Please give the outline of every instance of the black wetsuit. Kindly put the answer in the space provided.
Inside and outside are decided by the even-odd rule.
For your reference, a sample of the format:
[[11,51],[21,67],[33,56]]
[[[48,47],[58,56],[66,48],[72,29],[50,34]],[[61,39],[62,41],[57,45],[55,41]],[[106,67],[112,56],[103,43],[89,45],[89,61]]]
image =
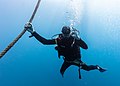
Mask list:
[[[89,66],[82,62],[81,60],[80,47],[84,49],[88,49],[88,47],[86,43],[81,39],[75,39],[71,36],[68,38],[66,38],[62,37],[62,35],[56,39],[46,39],[38,34],[38,33],[35,32],[31,34],[40,42],[45,45],[48,45],[57,44],[56,50],[58,50],[59,56],[60,58],[60,56],[64,56],[64,61],[60,70],[60,73],[63,75],[65,71],[69,66],[74,65],[78,66],[79,68],[81,65],[81,69],[88,70],[86,71],[97,69],[97,66],[91,65],[89,65]],[[75,61],[76,59],[77,63],[73,61]]]

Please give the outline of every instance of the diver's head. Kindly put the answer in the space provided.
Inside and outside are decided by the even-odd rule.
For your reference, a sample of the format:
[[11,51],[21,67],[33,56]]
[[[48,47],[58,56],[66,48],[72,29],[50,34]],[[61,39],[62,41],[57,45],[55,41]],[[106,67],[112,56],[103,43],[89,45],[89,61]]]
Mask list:
[[63,26],[62,31],[61,31],[64,37],[69,37],[70,35],[70,33],[71,31],[69,26]]

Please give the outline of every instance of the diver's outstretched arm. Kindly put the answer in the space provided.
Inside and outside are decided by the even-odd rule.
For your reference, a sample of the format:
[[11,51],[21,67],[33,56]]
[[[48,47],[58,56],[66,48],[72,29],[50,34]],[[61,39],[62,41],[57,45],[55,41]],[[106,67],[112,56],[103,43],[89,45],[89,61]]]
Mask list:
[[55,39],[49,39],[51,40],[46,39],[38,34],[37,32],[33,32],[32,34],[37,40],[43,44],[48,45],[56,44]]

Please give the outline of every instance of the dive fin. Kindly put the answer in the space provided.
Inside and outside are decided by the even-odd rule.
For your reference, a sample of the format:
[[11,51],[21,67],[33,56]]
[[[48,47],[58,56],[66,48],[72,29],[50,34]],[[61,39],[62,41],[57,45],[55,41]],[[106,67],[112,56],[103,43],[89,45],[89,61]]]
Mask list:
[[104,72],[108,70],[104,69],[97,65],[97,69],[101,72]]

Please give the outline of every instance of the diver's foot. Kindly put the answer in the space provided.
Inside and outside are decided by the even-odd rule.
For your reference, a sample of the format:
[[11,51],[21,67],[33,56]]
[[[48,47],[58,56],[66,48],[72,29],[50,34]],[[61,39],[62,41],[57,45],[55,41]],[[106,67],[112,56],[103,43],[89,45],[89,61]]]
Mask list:
[[108,70],[104,69],[97,65],[97,69],[101,72],[104,72]]

